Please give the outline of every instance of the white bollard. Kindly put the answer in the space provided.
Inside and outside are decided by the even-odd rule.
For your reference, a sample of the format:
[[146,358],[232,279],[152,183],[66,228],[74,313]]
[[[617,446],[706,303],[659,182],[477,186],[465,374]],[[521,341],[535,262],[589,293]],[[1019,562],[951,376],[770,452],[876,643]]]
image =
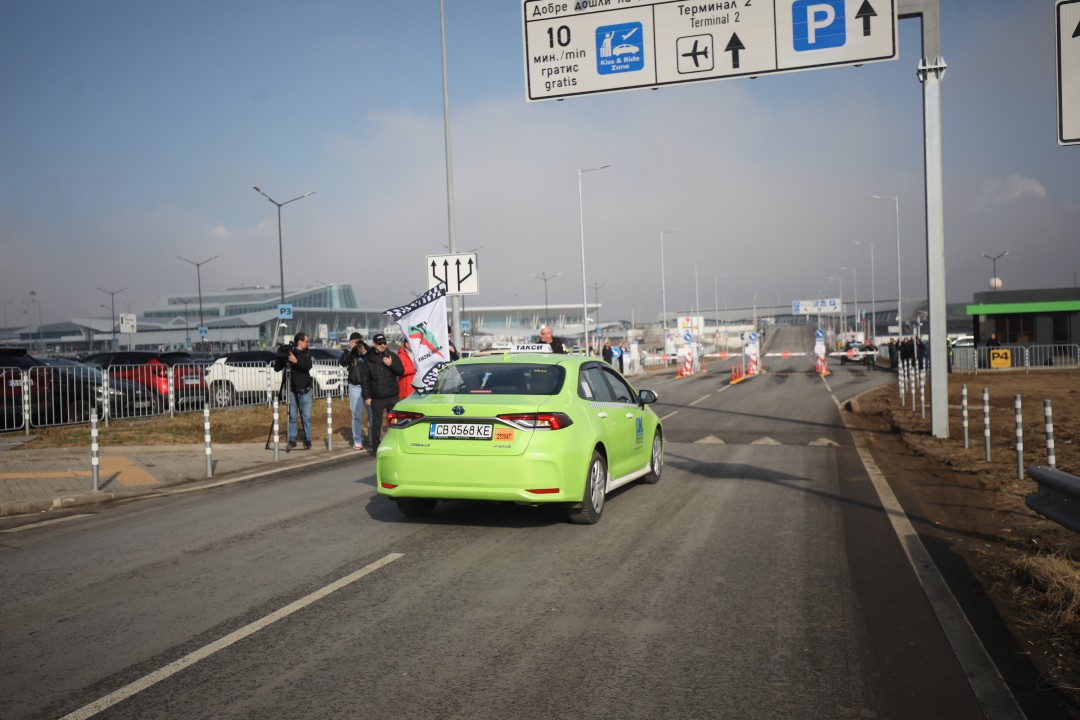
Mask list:
[[963,384],[961,394],[963,445],[964,450],[969,448],[969,430],[968,407],[968,397],[966,384]]
[[274,460],[279,461],[279,407],[280,401],[276,394],[273,399],[273,419],[272,428],[274,452]]
[[988,388],[984,387],[982,391],[983,407],[983,426],[985,451],[984,462],[991,462],[991,444],[990,421],[990,416],[989,393]]
[[91,456],[92,472],[93,492],[99,492],[99,448],[98,439],[99,437],[97,412],[95,408],[91,413],[90,423],[91,425]]
[[328,451],[332,450],[333,425],[332,418],[332,397],[329,393],[326,398],[327,408],[327,447]]
[[1054,440],[1051,399],[1044,399],[1044,412],[1047,454],[1047,463],[1050,468],[1056,468],[1056,458]]
[[204,404],[204,436],[206,463],[206,468],[207,478],[213,478],[212,461],[211,436],[210,425],[210,413],[209,404]]
[[1018,480],[1024,480],[1023,455],[1023,440],[1022,419],[1021,398],[1021,394],[1015,394],[1015,421],[1016,447],[1018,474]]

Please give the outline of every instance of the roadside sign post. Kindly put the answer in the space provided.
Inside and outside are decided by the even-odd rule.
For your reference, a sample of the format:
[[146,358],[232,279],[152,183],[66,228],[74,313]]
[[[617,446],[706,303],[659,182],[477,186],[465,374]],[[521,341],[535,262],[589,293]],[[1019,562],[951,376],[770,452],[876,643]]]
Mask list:
[[1058,0],[1056,7],[1057,41],[1058,119],[1058,142],[1062,145],[1080,144],[1080,0]]

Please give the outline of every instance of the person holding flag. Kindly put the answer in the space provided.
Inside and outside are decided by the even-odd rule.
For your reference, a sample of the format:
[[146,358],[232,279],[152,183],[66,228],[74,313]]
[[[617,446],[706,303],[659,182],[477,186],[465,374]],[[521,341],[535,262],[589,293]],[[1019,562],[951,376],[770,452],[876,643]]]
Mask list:
[[441,283],[406,305],[385,311],[384,314],[394,319],[401,329],[411,350],[415,373],[412,384],[414,388],[429,391],[433,389],[441,368],[452,360],[446,309],[446,283]]
[[387,349],[387,339],[384,334],[378,333],[372,337],[372,345],[364,356],[364,361],[361,367],[363,395],[369,414],[369,441],[373,453],[377,452],[382,435],[384,414],[394,406],[399,398],[398,378],[405,373],[399,356]]

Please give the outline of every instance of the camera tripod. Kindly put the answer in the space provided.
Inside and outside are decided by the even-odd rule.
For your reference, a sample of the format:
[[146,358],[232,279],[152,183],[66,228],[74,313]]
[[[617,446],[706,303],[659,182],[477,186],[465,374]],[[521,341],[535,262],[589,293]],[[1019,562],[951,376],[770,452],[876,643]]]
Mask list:
[[[285,408],[286,424],[288,420],[292,402],[291,379],[291,368],[286,360],[285,366],[282,370],[282,380],[278,391],[279,397],[283,397],[285,402]],[[307,437],[311,436],[308,430],[304,425],[304,421],[303,414],[298,410],[297,414],[298,436],[300,435],[300,429],[304,431],[303,436]],[[274,427],[274,419],[271,419],[270,427],[268,431],[268,436],[265,445],[265,450],[270,450]],[[287,441],[285,451],[287,453],[292,452]]]

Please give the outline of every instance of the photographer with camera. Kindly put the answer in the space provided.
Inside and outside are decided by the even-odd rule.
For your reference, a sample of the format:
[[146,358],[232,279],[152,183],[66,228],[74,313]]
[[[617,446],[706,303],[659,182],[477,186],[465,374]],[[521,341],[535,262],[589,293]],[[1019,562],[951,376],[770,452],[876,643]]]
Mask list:
[[289,390],[288,405],[289,415],[287,452],[297,446],[297,411],[300,413],[304,431],[304,449],[311,449],[311,422],[313,382],[310,373],[312,366],[312,359],[308,349],[309,339],[305,333],[297,332],[292,343],[278,347],[278,357],[273,367],[276,371],[287,370],[285,386]]
[[387,338],[381,333],[373,336],[373,345],[364,356],[362,370],[364,402],[368,408],[369,426],[369,442],[373,453],[377,452],[382,434],[384,413],[393,407],[399,398],[398,378],[404,374],[404,368],[398,355],[387,350]]
[[352,420],[352,432],[353,446],[355,450],[363,450],[362,435],[362,414],[365,406],[363,393],[361,369],[364,362],[363,356],[368,350],[367,345],[363,342],[361,333],[354,332],[350,335],[348,348],[339,359],[339,364],[347,369],[349,406]]

